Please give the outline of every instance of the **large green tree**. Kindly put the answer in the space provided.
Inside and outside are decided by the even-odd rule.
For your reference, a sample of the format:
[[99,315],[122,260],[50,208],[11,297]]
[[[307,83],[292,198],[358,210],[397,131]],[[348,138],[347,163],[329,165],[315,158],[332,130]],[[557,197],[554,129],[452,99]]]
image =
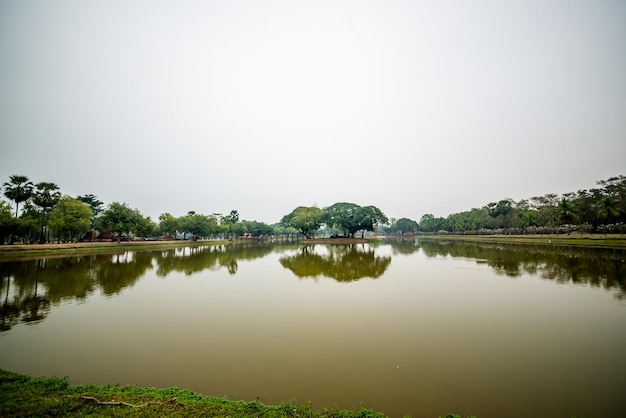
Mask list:
[[113,202],[104,210],[99,218],[100,226],[107,231],[117,235],[118,242],[122,235],[130,235],[130,233],[135,228],[137,221],[137,212],[125,203]]
[[143,238],[152,236],[156,233],[157,225],[149,216],[144,216],[142,213],[135,209],[134,208],[135,223],[132,231],[135,235]]
[[342,230],[344,235],[353,238],[358,231],[373,231],[375,226],[379,224],[385,224],[389,221],[382,211],[374,206],[368,206],[362,207],[354,203],[342,202],[338,202],[324,209],[322,220],[329,228],[338,228]]
[[167,212],[159,215],[159,223],[158,228],[161,234],[174,237],[176,233],[179,228],[179,219]]
[[385,215],[380,209],[375,206],[370,205],[359,208],[357,212],[357,217],[359,224],[359,228],[362,232],[362,238],[364,231],[368,231],[373,232],[377,226],[385,225],[389,222],[387,217]]
[[417,231],[419,226],[417,222],[408,218],[401,218],[396,221],[389,229],[390,232],[395,233],[402,235],[406,233],[413,233]]
[[89,205],[76,199],[67,196],[63,196],[54,207],[51,212],[48,224],[54,233],[60,238],[71,241],[77,239],[90,230],[93,213]]
[[215,218],[209,217],[205,215],[195,213],[194,211],[190,211],[186,216],[179,218],[178,225],[182,232],[191,233],[192,239],[196,239],[209,236],[215,232],[217,223]]
[[295,209],[289,214],[284,216],[280,221],[280,225],[286,227],[291,227],[296,229],[308,239],[313,239],[317,230],[320,228],[323,222],[323,217],[324,213],[320,208],[314,207],[308,207],[300,206]]
[[26,201],[32,197],[34,190],[34,185],[26,176],[16,175],[12,175],[9,182],[4,183],[5,192],[4,193],[6,197],[15,202],[16,208],[15,216],[18,217],[19,211],[18,212],[19,203]]

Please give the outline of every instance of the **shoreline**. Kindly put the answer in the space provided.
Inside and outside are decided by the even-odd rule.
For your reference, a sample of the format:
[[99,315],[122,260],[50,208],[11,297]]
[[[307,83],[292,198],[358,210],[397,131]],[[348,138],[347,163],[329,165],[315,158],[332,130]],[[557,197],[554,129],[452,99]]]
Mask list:
[[[440,241],[452,241],[486,243],[562,246],[571,246],[593,248],[605,248],[626,249],[626,235],[583,234],[573,233],[572,234],[536,235],[457,235],[453,234],[431,235],[415,235],[357,238],[325,238],[303,239],[298,242],[304,245],[340,245],[363,244],[382,241],[380,239],[410,239]],[[33,244],[8,244],[0,245],[0,260],[5,259],[45,256],[57,256],[115,252],[133,250],[158,250],[174,248],[182,246],[202,246],[235,244],[239,241],[230,241],[225,239],[195,241],[185,240],[150,241],[93,242]]]
[[572,233],[570,234],[538,235],[455,235],[451,234],[447,235],[413,235],[416,239],[421,240],[444,241],[455,241],[488,243],[509,244],[543,245],[556,246],[572,246],[592,248],[611,248],[626,249],[626,236],[619,235],[587,234]]
[[180,240],[156,241],[145,241],[97,242],[88,242],[66,243],[57,244],[53,243],[43,244],[10,244],[0,245],[0,259],[50,255],[74,255],[113,252],[132,250],[156,250],[173,248],[181,246],[192,246],[223,245],[228,244],[229,240],[204,240],[200,241]]
[[116,416],[131,417],[154,416],[182,417],[193,416],[230,416],[236,418],[259,417],[275,418],[289,416],[358,418],[385,418],[385,414],[364,408],[351,410],[338,409],[328,410],[315,410],[308,404],[302,404],[289,401],[276,405],[265,404],[258,401],[230,400],[225,397],[220,398],[174,387],[161,389],[150,387],[94,385],[70,385],[67,378],[51,377],[32,377],[0,368],[0,416],[7,417],[40,416]]

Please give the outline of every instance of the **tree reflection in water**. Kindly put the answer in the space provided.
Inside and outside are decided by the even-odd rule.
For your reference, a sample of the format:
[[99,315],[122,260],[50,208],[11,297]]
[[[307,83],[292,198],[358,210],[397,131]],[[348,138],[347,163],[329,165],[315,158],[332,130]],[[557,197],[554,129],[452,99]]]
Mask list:
[[622,249],[583,248],[575,247],[488,243],[475,243],[452,241],[418,240],[411,244],[398,240],[389,240],[388,243],[397,251],[405,254],[413,244],[414,251],[421,250],[426,257],[448,257],[474,259],[478,263],[484,263],[493,269],[497,274],[515,278],[525,274],[533,275],[562,284],[581,284],[610,290],[617,289],[616,298],[626,299],[626,251]]
[[249,260],[262,257],[274,251],[272,246],[201,246],[179,248],[162,251],[128,251],[112,254],[63,257],[47,257],[31,260],[0,262],[0,332],[9,330],[18,323],[36,323],[45,319],[52,306],[56,306],[65,300],[84,300],[99,289],[104,296],[114,296],[131,287],[150,270],[155,269],[158,277],[164,277],[173,272],[183,272],[188,276],[207,269],[214,270],[224,268],[232,275],[236,274],[239,260]]
[[[181,272],[189,276],[205,270],[225,269],[231,276],[236,274],[239,260],[251,260],[264,257],[272,252],[297,250],[296,255],[284,255],[279,263],[300,278],[330,277],[340,282],[350,282],[365,278],[380,278],[391,263],[391,256],[376,256],[376,245],[357,245],[300,246],[208,246],[179,248],[165,251],[142,251],[82,256],[41,258],[32,260],[0,262],[0,332],[8,330],[18,323],[37,323],[45,319],[51,308],[67,300],[83,300],[98,290],[105,296],[113,296],[132,286],[150,270],[154,270],[157,276],[164,277],[173,272]],[[626,300],[626,251],[587,248],[511,245],[405,239],[386,241],[395,257],[421,252],[427,257],[462,257],[486,264],[498,274],[513,278],[529,274],[560,283],[580,284],[618,291],[616,297]]]
[[340,282],[350,282],[365,278],[378,278],[385,272],[391,261],[391,257],[376,256],[374,249],[356,244],[358,245],[328,245],[323,247],[327,250],[327,254],[317,253],[315,245],[303,247],[297,255],[281,257],[280,262],[282,266],[290,270],[297,276],[301,278],[309,277],[316,278],[322,276],[332,278]]

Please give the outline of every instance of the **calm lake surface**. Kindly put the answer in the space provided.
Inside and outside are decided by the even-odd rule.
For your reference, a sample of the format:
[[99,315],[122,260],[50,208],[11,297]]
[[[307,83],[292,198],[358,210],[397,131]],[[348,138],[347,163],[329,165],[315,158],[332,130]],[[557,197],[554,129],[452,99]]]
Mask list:
[[314,407],[371,408],[392,416],[435,417],[449,412],[480,417],[626,417],[626,256],[624,250],[606,250],[408,241],[347,246],[203,247],[55,258],[0,263],[2,318],[0,337],[0,368],[35,376],[68,376],[72,384],[114,384],[185,388],[209,395],[271,403],[293,400],[303,403],[310,401]]

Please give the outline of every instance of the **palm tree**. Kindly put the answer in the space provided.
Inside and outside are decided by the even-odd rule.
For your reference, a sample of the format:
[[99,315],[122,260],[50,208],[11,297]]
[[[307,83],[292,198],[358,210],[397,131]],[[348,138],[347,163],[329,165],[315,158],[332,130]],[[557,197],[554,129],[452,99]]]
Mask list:
[[231,234],[231,237],[234,237],[234,226],[239,220],[239,214],[237,210],[231,210],[229,215],[225,216],[224,219],[226,223],[229,227],[229,230]]
[[555,209],[555,213],[557,218],[561,224],[568,224],[576,220],[576,212],[571,200],[566,198],[562,198],[558,203]]
[[604,196],[599,200],[597,208],[597,214],[599,219],[603,220],[608,223],[619,215],[619,211],[617,205],[617,201],[610,196]]
[[53,207],[61,199],[61,193],[59,192],[59,188],[55,183],[47,182],[41,182],[36,185],[37,190],[33,197],[33,203],[42,208],[41,233],[40,240],[41,244],[45,242],[44,227],[46,218],[47,210]]
[[33,195],[33,191],[34,187],[32,182],[25,176],[16,175],[12,175],[10,178],[10,182],[5,182],[3,186],[6,188],[4,193],[6,197],[15,202],[16,206],[16,217],[18,217],[18,213],[19,203],[27,200]]

